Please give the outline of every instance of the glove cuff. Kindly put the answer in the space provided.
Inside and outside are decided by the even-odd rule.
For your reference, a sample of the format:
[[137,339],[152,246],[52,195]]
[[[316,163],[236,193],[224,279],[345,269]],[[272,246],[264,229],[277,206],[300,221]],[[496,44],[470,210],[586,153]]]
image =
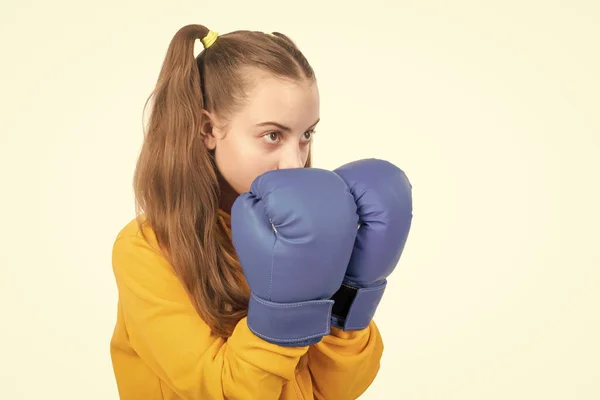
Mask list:
[[334,300],[319,300],[290,303],[277,303],[265,300],[252,294],[249,301],[248,314],[248,327],[257,336],[271,343],[287,347],[302,347],[318,343],[322,338],[330,333],[330,320]]
[[374,316],[378,306],[382,298],[388,282],[385,280],[379,284],[371,287],[357,288],[344,284],[340,288],[332,298],[335,302],[332,312],[331,321],[331,325],[344,331],[353,330],[359,330],[367,328]]

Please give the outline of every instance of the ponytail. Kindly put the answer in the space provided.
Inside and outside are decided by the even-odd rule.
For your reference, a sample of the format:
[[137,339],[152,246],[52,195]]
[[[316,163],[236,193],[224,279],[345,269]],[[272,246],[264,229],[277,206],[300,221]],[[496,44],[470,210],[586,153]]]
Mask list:
[[160,247],[187,291],[198,313],[217,336],[229,336],[237,323],[247,313],[248,288],[231,243],[228,239],[226,229],[218,219],[219,187],[214,160],[210,152],[206,149],[201,131],[204,116],[205,100],[202,92],[203,82],[198,62],[194,56],[194,47],[196,40],[205,38],[211,31],[202,25],[188,25],[179,30],[174,36],[168,48],[156,86],[146,105],[152,100],[152,107],[143,145],[136,167],[134,178],[134,188],[137,212],[141,219],[141,213],[154,232]]

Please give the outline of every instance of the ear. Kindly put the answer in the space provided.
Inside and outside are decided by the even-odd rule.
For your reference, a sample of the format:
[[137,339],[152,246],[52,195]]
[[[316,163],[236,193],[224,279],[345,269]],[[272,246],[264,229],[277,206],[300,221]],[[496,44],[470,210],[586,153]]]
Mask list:
[[215,125],[215,120],[213,116],[206,110],[202,110],[203,116],[204,116],[201,127],[201,132],[206,147],[210,150],[214,150],[216,146],[216,139],[213,129]]

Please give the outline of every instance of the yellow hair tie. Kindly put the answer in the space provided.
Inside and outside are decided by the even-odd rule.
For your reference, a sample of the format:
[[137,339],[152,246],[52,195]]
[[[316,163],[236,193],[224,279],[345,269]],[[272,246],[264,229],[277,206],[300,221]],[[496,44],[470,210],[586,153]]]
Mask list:
[[203,44],[205,49],[209,48],[212,44],[213,45],[216,40],[218,36],[218,32],[213,31],[209,30],[208,34],[203,38],[201,40]]

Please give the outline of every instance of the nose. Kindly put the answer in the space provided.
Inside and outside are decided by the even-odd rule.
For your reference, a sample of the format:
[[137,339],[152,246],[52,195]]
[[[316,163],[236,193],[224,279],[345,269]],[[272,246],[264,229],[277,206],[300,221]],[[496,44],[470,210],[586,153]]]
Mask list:
[[281,156],[278,164],[279,169],[285,169],[300,168],[304,167],[304,164],[302,154],[302,149],[300,149],[298,145],[293,146],[289,146],[281,152]]

